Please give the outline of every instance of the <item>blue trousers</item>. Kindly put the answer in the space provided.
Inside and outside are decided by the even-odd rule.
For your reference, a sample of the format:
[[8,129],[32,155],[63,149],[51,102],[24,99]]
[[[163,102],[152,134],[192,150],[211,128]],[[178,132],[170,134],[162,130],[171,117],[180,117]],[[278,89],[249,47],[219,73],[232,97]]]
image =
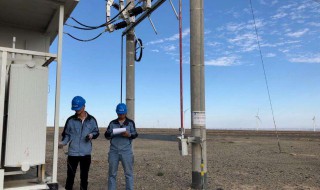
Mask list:
[[122,153],[114,152],[110,151],[108,155],[109,169],[108,186],[108,190],[115,190],[117,189],[117,185],[116,180],[119,162],[120,161],[121,161],[124,171],[125,178],[126,182],[126,190],[133,190],[134,188],[133,170],[134,158],[132,152],[128,153]]

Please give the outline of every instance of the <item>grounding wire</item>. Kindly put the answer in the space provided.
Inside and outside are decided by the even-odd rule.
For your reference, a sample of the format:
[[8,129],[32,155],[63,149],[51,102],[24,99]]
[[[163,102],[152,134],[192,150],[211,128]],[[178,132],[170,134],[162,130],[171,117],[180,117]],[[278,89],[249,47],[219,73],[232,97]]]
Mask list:
[[279,151],[281,154],[281,149],[279,137],[278,135],[276,123],[273,109],[272,102],[271,98],[270,93],[268,82],[265,69],[263,58],[260,44],[258,32],[256,24],[255,19],[253,8],[251,0],[249,0],[252,14],[254,25],[257,41],[258,46],[260,55],[261,62],[263,69],[265,81],[268,94],[269,102],[272,114],[273,120],[274,125],[276,134],[277,140]]
[[121,38],[121,80],[120,84],[121,82],[120,87],[120,103],[122,103],[122,99],[123,85],[123,35]]

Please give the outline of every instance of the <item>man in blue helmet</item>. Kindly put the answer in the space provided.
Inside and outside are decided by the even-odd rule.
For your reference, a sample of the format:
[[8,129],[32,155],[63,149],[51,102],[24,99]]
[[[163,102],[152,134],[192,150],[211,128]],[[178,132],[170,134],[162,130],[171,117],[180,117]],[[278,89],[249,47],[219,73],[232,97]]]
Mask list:
[[[116,106],[116,111],[118,118],[110,122],[110,123],[104,135],[110,142],[110,149],[108,155],[109,169],[108,186],[108,190],[117,190],[116,179],[119,161],[121,161],[124,171],[126,182],[126,190],[133,190],[134,186],[133,173],[133,168],[134,158],[132,148],[132,140],[136,138],[138,134],[136,130],[134,121],[126,117],[127,112],[127,108],[125,104],[121,103]],[[119,134],[115,132],[120,129],[125,130],[125,131]]]
[[66,122],[62,135],[62,140],[59,144],[59,148],[61,148],[69,143],[68,151],[67,170],[67,176],[65,188],[67,190],[73,190],[74,179],[78,164],[80,163],[80,176],[81,180],[80,189],[83,190],[87,190],[88,186],[88,175],[91,162],[91,157],[92,145],[91,140],[96,139],[99,135],[99,131],[96,119],[91,115],[85,111],[85,99],[80,96],[75,96],[72,101],[71,109],[75,111],[75,114],[69,117]]

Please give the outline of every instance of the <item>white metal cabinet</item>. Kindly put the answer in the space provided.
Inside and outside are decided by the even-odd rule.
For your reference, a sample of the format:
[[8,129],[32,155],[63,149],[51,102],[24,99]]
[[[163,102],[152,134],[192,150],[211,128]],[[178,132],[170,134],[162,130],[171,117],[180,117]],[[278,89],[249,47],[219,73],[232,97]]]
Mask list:
[[12,64],[10,69],[9,90],[8,115],[7,130],[5,156],[5,166],[10,167],[26,167],[43,164],[45,163],[46,131],[48,84],[48,68],[39,66],[35,66],[30,62],[26,64]]

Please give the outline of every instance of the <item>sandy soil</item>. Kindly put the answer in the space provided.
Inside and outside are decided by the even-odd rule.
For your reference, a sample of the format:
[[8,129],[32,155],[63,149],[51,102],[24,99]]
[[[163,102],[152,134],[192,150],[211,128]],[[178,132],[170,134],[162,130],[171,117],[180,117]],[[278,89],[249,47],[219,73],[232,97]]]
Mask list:
[[[315,190],[320,188],[320,133],[304,132],[305,133],[291,132],[285,132],[279,133],[280,141],[282,151],[280,154],[277,144],[277,140],[273,132],[233,131],[219,131],[207,130],[207,150],[208,180],[207,189],[211,190],[224,189],[245,189],[249,190],[254,189],[263,189],[267,190],[274,189],[297,189],[295,190],[306,189]],[[190,155],[183,157],[179,154],[177,142],[167,141],[152,140],[137,138],[134,143],[135,161],[134,171],[135,181],[135,189],[140,190],[185,190],[190,189],[192,167],[192,159]],[[93,142],[94,149],[92,155],[92,163],[89,176],[89,189],[94,190],[106,189],[108,171],[107,154],[109,147],[109,143],[103,136],[105,129],[100,129],[101,134],[99,138]],[[59,150],[58,179],[61,186],[64,186],[66,175],[66,156],[62,150]],[[47,143],[47,172],[51,174],[53,139],[52,131],[48,130]],[[140,134],[178,134],[177,130],[137,129]],[[118,178],[118,189],[125,189],[125,180],[120,163]],[[79,189],[79,170],[78,168],[74,189]]]

